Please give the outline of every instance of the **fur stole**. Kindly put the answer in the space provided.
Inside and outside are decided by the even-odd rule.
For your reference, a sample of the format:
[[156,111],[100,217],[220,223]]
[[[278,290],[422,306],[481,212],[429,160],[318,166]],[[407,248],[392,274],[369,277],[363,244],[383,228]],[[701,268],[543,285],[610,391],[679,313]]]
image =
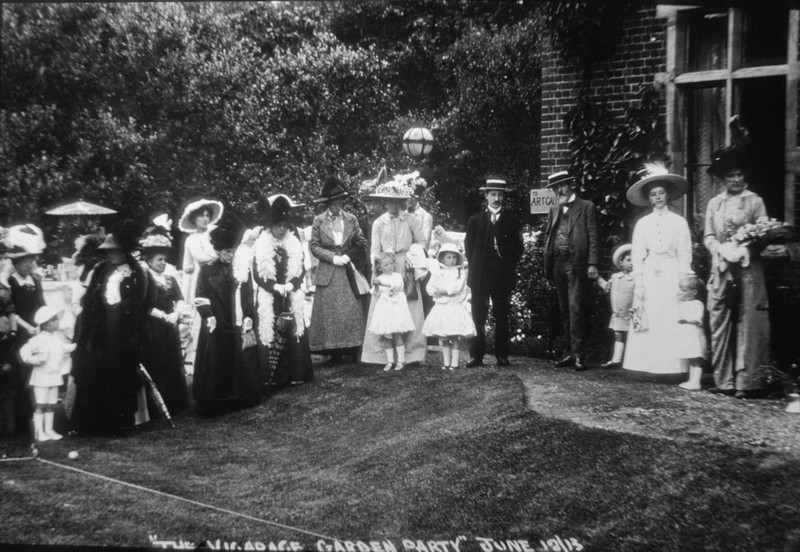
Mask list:
[[[256,240],[253,247],[253,256],[258,274],[264,281],[276,279],[276,267],[275,260],[277,247],[281,247],[285,249],[287,257],[287,266],[286,281],[303,275],[303,252],[302,245],[293,232],[288,232],[282,240],[278,240],[268,231],[263,231]],[[259,329],[258,336],[261,344],[269,346],[274,338],[273,332],[274,322],[274,297],[272,292],[258,286],[256,300],[258,304]],[[304,310],[305,294],[302,289],[296,289],[290,295],[291,304],[296,324],[295,336],[299,337],[303,335],[305,329],[304,318]]]

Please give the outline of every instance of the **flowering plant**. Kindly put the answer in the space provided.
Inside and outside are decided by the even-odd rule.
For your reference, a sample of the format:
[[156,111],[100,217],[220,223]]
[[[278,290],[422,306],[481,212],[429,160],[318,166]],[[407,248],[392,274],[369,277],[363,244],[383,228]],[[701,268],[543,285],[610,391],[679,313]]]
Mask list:
[[762,248],[768,244],[773,231],[786,226],[786,224],[773,218],[762,217],[754,223],[747,223],[738,228],[731,238],[731,240],[740,246],[760,246]]

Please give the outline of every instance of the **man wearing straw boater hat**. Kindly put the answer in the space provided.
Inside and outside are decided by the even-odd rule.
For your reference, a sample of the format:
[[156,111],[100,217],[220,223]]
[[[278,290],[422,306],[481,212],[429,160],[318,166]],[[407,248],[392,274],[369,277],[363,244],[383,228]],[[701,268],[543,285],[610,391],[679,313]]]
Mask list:
[[495,327],[495,355],[499,366],[509,366],[510,333],[509,326],[510,301],[516,278],[516,267],[523,251],[521,221],[505,207],[506,194],[512,190],[500,176],[489,176],[480,190],[485,193],[487,208],[469,219],[465,239],[464,251],[469,263],[468,284],[472,292],[471,304],[473,321],[476,327],[476,334],[472,342],[468,367],[482,366],[486,347],[485,334],[485,325],[491,298]]
[[599,246],[595,208],[593,204],[576,196],[574,180],[568,171],[560,171],[550,175],[546,186],[556,193],[558,204],[550,208],[545,229],[544,264],[546,277],[554,283],[558,297],[558,302],[565,336],[570,342],[569,354],[556,363],[557,367],[574,367],[578,372],[586,369],[583,359],[583,344],[586,326],[585,307],[590,281],[598,277]]

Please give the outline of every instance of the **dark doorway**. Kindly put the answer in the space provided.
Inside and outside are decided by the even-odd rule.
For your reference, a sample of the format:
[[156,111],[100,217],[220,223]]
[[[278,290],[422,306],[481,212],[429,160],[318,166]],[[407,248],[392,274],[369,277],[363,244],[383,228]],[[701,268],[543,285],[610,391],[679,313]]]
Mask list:
[[785,77],[770,77],[737,80],[736,89],[736,103],[742,124],[749,130],[750,141],[749,150],[752,155],[753,169],[748,177],[749,188],[765,200],[768,216],[783,220],[784,208],[785,168]]

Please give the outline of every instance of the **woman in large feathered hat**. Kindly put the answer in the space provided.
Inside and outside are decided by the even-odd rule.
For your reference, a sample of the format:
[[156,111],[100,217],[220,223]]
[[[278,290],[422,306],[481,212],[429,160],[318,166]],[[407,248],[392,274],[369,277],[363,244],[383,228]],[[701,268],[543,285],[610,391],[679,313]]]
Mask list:
[[313,374],[304,314],[305,294],[302,285],[305,272],[302,244],[293,230],[293,215],[291,206],[286,197],[278,196],[271,204],[262,221],[265,227],[254,243],[252,278],[255,284],[255,312],[253,321],[262,373],[266,365],[266,385],[277,386],[302,383],[313,379]]
[[168,230],[163,226],[155,224],[140,242],[142,258],[146,264],[152,288],[153,306],[147,319],[148,346],[144,353],[143,364],[158,388],[170,413],[175,414],[185,410],[189,404],[183,359],[179,326],[182,314],[187,310],[180,287],[176,278],[167,272],[167,259],[172,250],[172,243]]
[[76,389],[72,419],[76,429],[81,432],[109,435],[121,435],[147,419],[146,406],[139,408],[145,393],[137,370],[143,359],[141,344],[146,341],[146,319],[152,304],[152,291],[147,274],[133,254],[138,244],[139,228],[133,221],[123,220],[113,226],[98,249],[106,254],[105,260],[99,262],[95,267],[82,302],[83,307],[76,328],[77,349],[73,355],[73,373]]

